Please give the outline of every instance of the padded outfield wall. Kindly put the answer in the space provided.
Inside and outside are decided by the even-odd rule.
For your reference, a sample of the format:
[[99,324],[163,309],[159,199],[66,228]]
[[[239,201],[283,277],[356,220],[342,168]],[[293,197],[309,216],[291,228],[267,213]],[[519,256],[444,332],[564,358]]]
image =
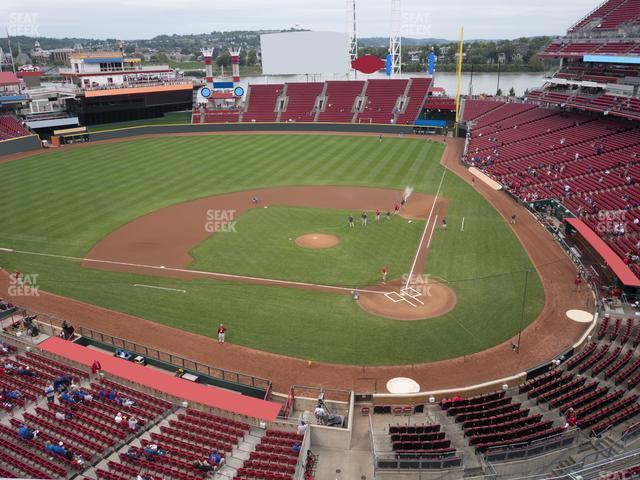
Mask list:
[[[354,124],[308,123],[234,123],[232,124],[184,124],[156,125],[120,128],[95,132],[90,132],[90,139],[94,141],[118,139],[142,135],[179,134],[217,132],[254,132],[258,131],[277,132],[333,132],[356,133],[403,134],[413,134],[413,125]],[[39,136],[34,135],[0,142],[0,156],[22,153],[41,148]]]

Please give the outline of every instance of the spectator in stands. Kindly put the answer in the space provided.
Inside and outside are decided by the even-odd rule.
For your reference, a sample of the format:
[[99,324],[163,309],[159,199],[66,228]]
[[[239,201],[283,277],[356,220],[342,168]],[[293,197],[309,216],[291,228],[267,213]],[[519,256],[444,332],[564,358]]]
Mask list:
[[565,429],[576,427],[577,423],[577,417],[573,408],[569,408],[565,414],[565,418],[566,422],[564,426]]
[[124,407],[129,407],[137,405],[135,404],[137,403],[133,400],[128,398],[120,397],[119,396],[118,403],[119,403]]
[[59,397],[60,401],[69,404],[75,404],[79,402],[79,401],[76,396],[72,393],[65,391]]
[[297,434],[301,436],[304,436],[308,427],[308,425],[305,421],[301,420],[297,428]]
[[55,414],[55,418],[60,421],[62,421],[69,420],[73,418],[73,414],[70,410],[65,411],[57,410]]
[[34,430],[30,428],[23,424],[22,423],[18,429],[18,434],[21,439],[26,440],[31,440],[36,438],[39,432],[38,430]]
[[212,451],[211,455],[209,457],[208,461],[211,465],[215,467],[219,467],[221,466],[222,458],[220,454],[218,452],[216,448],[213,448]]
[[110,400],[115,400],[116,398],[116,393],[114,389],[112,388],[108,391],[107,398]]
[[58,378],[54,380],[53,385],[55,390],[60,392],[61,391],[65,390],[72,384],[73,378],[71,375],[65,375],[63,376]]
[[138,427],[138,420],[134,417],[133,416],[128,419],[128,426],[131,431],[136,431]]
[[19,390],[15,389],[17,390],[11,390],[5,391],[3,395],[8,399],[18,399],[18,400],[22,398],[22,394]]
[[193,462],[192,466],[197,469],[204,472],[210,472],[215,470],[216,468],[212,465],[206,461],[196,460],[197,461]]
[[115,415],[114,420],[114,422],[118,425],[120,425],[124,419],[124,417],[121,412],[119,412]]
[[95,360],[92,364],[91,368],[93,376],[100,372],[102,367],[101,366],[100,362],[97,360]]
[[55,390],[53,386],[53,384],[49,384],[44,388],[44,393],[46,397],[48,403],[55,403],[55,398],[54,393],[55,395]]
[[101,398],[105,398],[106,396],[106,392],[104,387],[102,387],[99,389],[98,396]]
[[148,446],[143,449],[144,453],[147,459],[148,460],[152,461],[158,456],[162,456],[166,455],[166,451],[163,450],[159,448],[157,444],[149,444]]
[[64,446],[63,442],[59,442],[58,444],[53,444],[48,441],[46,442],[45,443],[45,447],[46,451],[52,454],[54,454],[66,456],[68,455],[68,451],[67,450]]
[[291,451],[297,455],[300,453],[301,447],[302,446],[301,442],[298,441],[294,443],[291,449],[293,450]]
[[31,376],[32,377],[37,375],[32,371],[31,371],[29,366],[24,367],[26,368],[20,368],[16,369],[16,373],[19,375],[27,376]]

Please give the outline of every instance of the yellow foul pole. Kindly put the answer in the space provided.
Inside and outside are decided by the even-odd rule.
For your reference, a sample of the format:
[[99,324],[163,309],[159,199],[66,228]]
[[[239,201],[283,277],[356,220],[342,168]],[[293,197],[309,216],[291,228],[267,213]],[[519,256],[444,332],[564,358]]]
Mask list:
[[463,55],[464,35],[464,27],[461,27],[460,30],[458,53],[457,73],[456,94],[455,100],[456,104],[455,132],[456,136],[457,134],[460,111],[460,97],[462,70]]

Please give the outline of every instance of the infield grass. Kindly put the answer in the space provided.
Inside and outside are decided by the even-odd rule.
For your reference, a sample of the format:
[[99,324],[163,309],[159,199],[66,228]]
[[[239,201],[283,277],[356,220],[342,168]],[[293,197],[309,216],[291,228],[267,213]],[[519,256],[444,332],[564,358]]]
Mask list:
[[[441,195],[448,199],[448,230],[436,230],[425,271],[448,282],[459,298],[455,309],[443,317],[422,321],[400,322],[372,316],[361,310],[349,296],[276,287],[249,285],[203,279],[187,281],[81,268],[79,261],[0,252],[1,267],[38,275],[39,288],[208,336],[215,336],[215,326],[222,321],[228,326],[228,341],[259,349],[309,359],[351,364],[402,364],[441,360],[489,348],[517,334],[523,298],[524,271],[533,267],[508,225],[476,191],[449,172],[444,179]],[[309,135],[214,135],[156,138],[64,149],[0,165],[0,178],[9,179],[16,187],[6,191],[0,211],[0,246],[82,258],[102,237],[136,217],[176,203],[230,191],[289,185],[351,185],[401,189],[412,184],[417,191],[434,195],[444,169],[438,164],[444,146],[421,139],[385,139],[381,144],[376,137],[356,137]],[[530,275],[525,303],[525,325],[535,318],[543,306],[543,294],[538,275]],[[309,216],[300,211],[305,233],[327,224],[322,215]],[[304,272],[309,265],[304,255],[285,255],[290,271]],[[270,222],[273,232],[247,214],[247,228],[259,229],[265,236],[274,234],[278,223]],[[185,294],[131,287],[135,282],[187,290]],[[241,256],[227,259],[226,268],[250,271],[250,264]],[[204,262],[214,252],[206,242],[196,262]],[[369,240],[383,250],[390,239],[386,234]],[[404,231],[406,244],[416,234],[410,227]],[[272,266],[254,264],[266,274]],[[352,269],[344,267],[340,274],[346,277]],[[409,253],[398,256],[398,262],[405,262]]]

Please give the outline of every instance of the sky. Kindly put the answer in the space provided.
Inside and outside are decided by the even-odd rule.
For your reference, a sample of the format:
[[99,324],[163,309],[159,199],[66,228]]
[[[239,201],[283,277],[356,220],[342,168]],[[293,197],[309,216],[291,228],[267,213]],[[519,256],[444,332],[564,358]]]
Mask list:
[[[0,5],[0,23],[9,34],[42,37],[61,37],[143,39],[162,34],[206,33],[216,31],[300,28],[323,31],[346,31],[346,0],[210,0],[206,1],[186,0],[1,0]],[[402,6],[401,26],[404,36],[457,39],[460,27],[464,26],[466,39],[497,39],[544,35],[562,35],[568,27],[595,7],[602,0],[451,0],[447,1],[401,0]],[[357,28],[359,37],[388,36],[391,30],[391,0],[357,0]]]

